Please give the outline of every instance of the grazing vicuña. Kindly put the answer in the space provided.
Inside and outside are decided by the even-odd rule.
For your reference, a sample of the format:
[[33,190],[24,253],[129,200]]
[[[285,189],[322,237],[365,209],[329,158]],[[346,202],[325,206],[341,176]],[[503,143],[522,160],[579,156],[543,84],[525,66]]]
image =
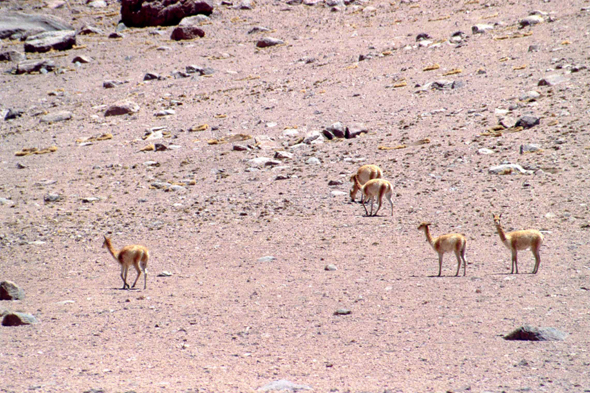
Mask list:
[[[361,186],[358,180],[355,177],[355,183],[362,191],[363,195],[362,204],[367,215],[376,216],[382,205],[382,200],[385,196],[391,205],[392,211],[392,217],[393,215],[393,204],[392,200],[393,188],[389,181],[382,179],[373,179]],[[374,198],[378,197],[378,207],[374,214],[373,213]],[[371,213],[370,215],[366,207],[367,202],[371,202]]]
[[450,252],[454,252],[456,256],[458,264],[457,271],[455,276],[459,275],[460,268],[462,262],[464,269],[464,277],[466,274],[466,267],[467,263],[465,259],[466,243],[466,239],[464,235],[455,233],[448,234],[433,238],[430,233],[429,226],[433,224],[428,222],[424,222],[419,225],[418,230],[424,231],[427,240],[432,247],[439,255],[439,271],[438,276],[441,277],[441,272],[444,253]]
[[[381,168],[375,165],[363,165],[358,169],[357,173],[351,176],[350,180],[353,184],[350,193],[351,201],[354,202],[357,192],[361,190],[361,187],[358,186],[356,180],[358,180],[358,184],[363,185],[368,181],[374,179],[382,178],[383,174]],[[361,203],[363,200],[361,195],[361,197]]]
[[129,285],[126,280],[129,267],[133,265],[138,274],[132,288],[134,288],[142,272],[144,275],[144,290],[147,286],[147,265],[149,257],[149,252],[146,247],[139,245],[129,245],[124,247],[119,251],[117,252],[112,245],[110,238],[104,236],[104,242],[102,247],[107,249],[113,257],[121,266],[121,277],[124,283],[122,289],[130,289]]
[[518,274],[518,267],[517,254],[518,250],[525,250],[530,248],[535,258],[535,265],[532,274],[536,274],[538,271],[540,263],[540,248],[543,242],[543,236],[539,231],[534,229],[514,231],[509,233],[505,233],[502,228],[500,223],[501,215],[493,214],[493,219],[499,235],[502,242],[507,248],[511,250],[512,256],[512,264],[511,275],[515,272]]

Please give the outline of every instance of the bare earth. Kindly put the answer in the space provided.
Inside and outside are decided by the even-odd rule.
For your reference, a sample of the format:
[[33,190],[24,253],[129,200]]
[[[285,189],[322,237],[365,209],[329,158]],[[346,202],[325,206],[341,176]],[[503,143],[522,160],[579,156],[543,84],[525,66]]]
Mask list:
[[[323,2],[311,6],[259,0],[251,11],[218,3],[201,40],[170,41],[171,27],[126,29],[121,39],[109,39],[119,20],[119,3],[109,0],[107,8],[92,8],[81,0],[70,0],[71,10],[53,1],[0,1],[0,9],[54,14],[79,27],[92,24],[104,33],[78,36],[77,50],[27,55],[31,59],[52,59],[61,71],[20,76],[7,73],[16,63],[0,63],[0,111],[23,109],[23,116],[0,124],[0,235],[0,280],[13,280],[26,291],[26,300],[0,303],[1,308],[32,313],[40,322],[30,326],[0,328],[0,392],[251,392],[281,378],[323,392],[590,392],[589,150],[590,146],[589,85],[590,3],[583,0],[367,1],[334,12]],[[349,201],[350,176],[361,164],[378,164],[394,187],[394,212],[386,202],[376,218],[366,217],[361,204]],[[151,249],[147,289],[121,290],[120,268],[100,244],[107,233],[116,247],[139,243]],[[510,275],[510,251],[500,243],[491,214],[502,213],[504,229],[540,229],[545,237],[538,274],[532,275],[534,260],[529,250],[519,252],[519,275]],[[447,253],[439,279],[437,256],[416,228],[422,220],[434,222],[433,235],[454,232],[467,234],[467,276],[455,277],[456,257]],[[506,342],[502,336],[523,325],[554,327],[569,334],[563,342]],[[369,130],[359,138],[299,142],[336,122]],[[504,115],[518,119],[527,114],[541,118],[533,128],[490,131]],[[134,101],[141,108],[136,114],[105,117],[106,108],[120,101]],[[294,154],[277,165],[256,167],[249,159],[274,156],[277,150]],[[518,21],[536,9],[547,13],[542,24],[518,29]],[[191,64],[215,70],[211,76],[171,77]],[[488,168],[505,163],[521,165],[527,173],[490,174]],[[428,83],[443,79],[459,82],[456,89],[419,91]],[[51,124],[39,122],[42,115],[69,110],[74,118]],[[285,44],[257,50],[255,43],[265,35],[283,40]],[[57,146],[57,151],[16,157],[22,148]],[[537,86],[540,79],[557,73],[567,80],[554,86]],[[143,140],[147,130],[165,126],[162,139]],[[23,51],[23,42],[3,40],[0,48]],[[497,25],[482,35],[471,33],[476,24]],[[520,154],[520,145],[538,144],[542,151]],[[165,144],[166,151],[140,151],[151,143]],[[534,101],[518,99],[532,89],[542,94]],[[457,30],[466,33],[462,44],[448,42]],[[415,36],[427,32],[432,42],[421,47]],[[112,89],[102,88],[105,80],[128,81]],[[92,57],[89,64],[72,65],[74,56]],[[111,133],[113,138],[84,143],[84,139]],[[161,80],[142,81],[147,72],[159,73]],[[173,108],[176,114],[159,117],[154,113]],[[248,34],[256,25],[272,31]],[[257,138],[237,142],[237,133]],[[235,144],[253,147],[248,151],[233,150]],[[350,315],[333,314],[344,307]]]

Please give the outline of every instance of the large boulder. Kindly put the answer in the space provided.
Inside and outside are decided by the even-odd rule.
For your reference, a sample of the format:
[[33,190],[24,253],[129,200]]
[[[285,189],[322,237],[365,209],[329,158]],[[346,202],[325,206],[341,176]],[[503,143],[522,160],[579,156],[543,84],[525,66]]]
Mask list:
[[0,12],[0,39],[8,38],[13,39],[23,39],[33,35],[49,31],[69,30],[73,30],[73,27],[61,19],[50,15],[32,14],[28,14],[17,12],[10,12],[4,13]]
[[161,25],[165,26],[176,25],[185,17],[200,14],[210,15],[212,13],[214,6],[213,0],[121,0],[121,12],[122,22],[127,26],[141,27],[150,26],[157,26]]
[[52,50],[70,50],[76,43],[76,30],[66,30],[64,31],[55,31],[42,33],[37,35],[31,36],[26,40],[24,46],[25,52],[43,53]]

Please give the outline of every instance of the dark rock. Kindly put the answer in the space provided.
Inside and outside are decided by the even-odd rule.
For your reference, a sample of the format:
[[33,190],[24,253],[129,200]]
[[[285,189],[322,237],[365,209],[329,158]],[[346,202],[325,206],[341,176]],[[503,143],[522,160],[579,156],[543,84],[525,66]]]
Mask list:
[[93,60],[87,56],[82,55],[80,56],[76,56],[72,61],[72,63],[77,63],[86,64],[91,62]]
[[330,131],[326,129],[322,131],[323,135],[329,140],[332,140],[334,138],[334,134]]
[[262,26],[256,26],[254,27],[248,31],[248,34],[260,33],[261,32],[266,32],[270,31],[270,29]]
[[0,300],[21,300],[25,298],[25,294],[23,289],[19,287],[16,283],[9,281],[2,281],[0,284]]
[[329,131],[334,137],[339,138],[344,138],[347,128],[340,123],[341,122],[337,122],[331,125],[332,126],[327,127],[327,131]]
[[10,312],[5,314],[2,320],[2,326],[15,326],[28,325],[32,324],[37,323],[36,319],[33,315],[25,313],[15,312]]
[[279,45],[285,43],[282,40],[270,37],[263,37],[257,42],[256,46],[259,48],[264,48]]
[[57,202],[61,200],[62,199],[61,195],[57,194],[48,194],[44,196],[44,202],[49,203],[53,202]]
[[158,80],[162,79],[159,74],[151,72],[149,72],[145,74],[143,79],[144,81],[151,80]]
[[49,31],[72,30],[73,27],[61,19],[47,14],[28,14],[17,12],[12,12],[0,15],[0,39],[8,38],[13,39],[23,39],[27,37]]
[[534,341],[562,341],[566,338],[567,334],[556,329],[551,327],[546,327],[538,328],[526,325],[516,329],[502,338],[506,340]]
[[155,151],[164,151],[168,150],[168,147],[163,144],[157,143],[155,145],[154,143]]
[[526,115],[517,120],[515,127],[522,127],[526,129],[533,127],[540,124],[540,118],[528,115]]
[[203,67],[192,65],[190,65],[186,67],[186,72],[189,73],[196,73],[202,76],[205,75],[211,75],[216,71],[212,68],[208,67]]
[[343,184],[344,183],[340,180],[330,180],[328,183],[329,186],[338,186]]
[[15,119],[22,116],[24,113],[24,111],[23,110],[15,109],[9,109],[4,118],[4,120],[8,120]]
[[417,41],[426,40],[431,39],[431,36],[429,34],[425,33],[421,33],[417,35],[416,40]]
[[339,309],[334,312],[334,315],[349,315],[351,314],[351,310],[343,308]]
[[117,32],[113,32],[108,35],[109,40],[110,39],[117,39],[124,38],[124,35],[121,33]]
[[37,72],[47,72],[55,70],[56,67],[53,61],[49,60],[28,60],[30,61],[25,61],[18,64],[16,68],[16,74],[21,74]]
[[24,46],[25,52],[42,53],[52,50],[70,50],[76,43],[76,32],[73,30],[66,30],[64,31],[55,31],[43,33],[29,37],[25,42]]
[[210,15],[214,8],[214,4],[213,0],[121,0],[121,14],[122,22],[131,27],[161,26],[167,26],[176,25],[185,17],[198,14]]
[[183,40],[188,40],[197,38],[201,38],[205,36],[205,31],[200,28],[196,26],[177,26],[173,31],[171,35],[171,39],[176,41]]

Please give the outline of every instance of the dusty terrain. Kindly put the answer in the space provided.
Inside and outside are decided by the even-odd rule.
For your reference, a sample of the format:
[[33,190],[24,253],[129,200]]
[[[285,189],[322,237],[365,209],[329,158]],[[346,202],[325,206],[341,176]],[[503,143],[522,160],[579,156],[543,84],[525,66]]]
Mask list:
[[[170,41],[171,27],[122,30],[123,38],[109,39],[119,20],[119,4],[110,0],[107,8],[92,8],[80,0],[70,0],[71,8],[25,0],[0,2],[0,8],[54,14],[79,27],[96,25],[103,33],[77,36],[77,50],[28,55],[28,59],[53,59],[59,72],[18,75],[7,73],[16,63],[0,63],[0,110],[21,109],[24,115],[0,124],[0,280],[13,280],[27,292],[24,301],[0,303],[1,308],[32,313],[39,321],[36,325],[0,328],[0,392],[249,392],[281,378],[320,392],[590,392],[589,150],[590,146],[589,85],[590,3],[581,0],[521,1],[367,1],[334,11],[322,2],[312,6],[260,0],[251,11],[218,3],[201,40]],[[393,217],[387,203],[376,217],[365,217],[362,205],[348,201],[349,176],[365,162],[380,165],[395,188]],[[137,243],[151,250],[147,290],[121,291],[120,268],[101,246],[106,233],[117,247]],[[500,243],[491,213],[502,213],[505,230],[537,228],[545,235],[539,272],[534,276],[531,252],[520,251],[519,275],[510,275],[510,252]],[[447,253],[439,279],[437,256],[416,228],[422,220],[434,222],[433,233],[461,232],[467,235],[467,276],[455,277],[456,259]],[[524,324],[555,327],[569,334],[563,342],[506,342],[501,336]],[[369,131],[356,139],[300,141],[336,122]],[[528,129],[491,130],[504,115],[517,119],[527,114],[540,118],[540,124]],[[125,99],[140,105],[136,114],[104,117],[108,106]],[[277,165],[256,167],[249,159],[274,156],[277,150],[294,154]],[[191,65],[213,68],[213,75],[173,78],[173,73]],[[545,23],[518,29],[518,21],[536,9],[545,12]],[[488,168],[505,163],[521,165],[527,173],[491,174]],[[52,123],[40,122],[41,115],[69,110],[73,119]],[[428,83],[443,79],[459,82],[456,89],[420,89]],[[283,40],[285,44],[257,50],[256,41],[265,35]],[[540,79],[557,73],[567,80],[553,86],[537,86]],[[58,147],[48,154],[14,155],[24,148]],[[165,126],[162,139],[144,140],[147,130]],[[483,34],[472,34],[472,26],[483,23],[497,26]],[[22,51],[22,42],[2,40],[0,47]],[[151,143],[164,144],[166,151],[140,151]],[[433,42],[419,46],[416,36],[426,32]],[[111,89],[102,88],[105,79],[126,82]],[[90,56],[88,64],[71,64],[74,56]],[[543,150],[521,154],[520,147],[532,144]],[[519,99],[533,89],[541,94],[536,100]],[[161,80],[143,81],[146,72],[159,73]],[[463,42],[449,42],[456,31],[465,32]],[[154,116],[164,109],[175,109],[171,116]],[[232,141],[238,133],[258,139]],[[106,133],[113,138],[83,143]],[[248,34],[257,25],[272,30]],[[247,151],[234,150],[234,144],[254,147]],[[333,315],[344,307],[350,315]]]

